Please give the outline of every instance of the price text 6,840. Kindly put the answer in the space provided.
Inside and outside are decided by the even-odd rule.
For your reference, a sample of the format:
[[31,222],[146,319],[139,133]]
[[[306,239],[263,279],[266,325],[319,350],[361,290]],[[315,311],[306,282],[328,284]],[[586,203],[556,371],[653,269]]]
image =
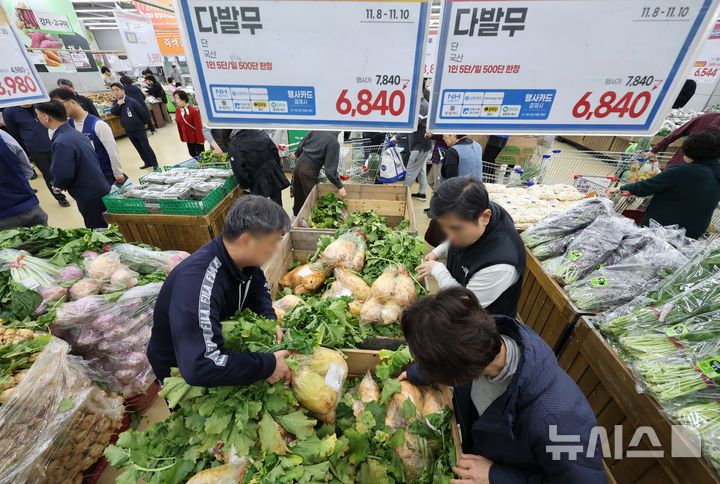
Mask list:
[[0,79],[0,96],[11,96],[17,93],[31,93],[37,91],[37,86],[33,78],[29,76],[7,76]]
[[572,113],[575,118],[585,118],[588,120],[594,117],[602,119],[614,114],[621,118],[628,114],[630,118],[637,118],[643,115],[643,114],[650,105],[652,94],[648,91],[643,91],[639,93],[627,92],[618,99],[618,94],[613,91],[608,91],[600,95],[598,104],[594,109],[592,103],[588,100],[593,93],[587,91],[576,104],[573,108]]
[[344,115],[350,114],[351,116],[360,115],[369,115],[376,111],[383,115],[388,112],[393,116],[398,116],[403,112],[405,105],[405,97],[403,91],[396,90],[389,93],[385,90],[377,92],[375,98],[371,91],[366,89],[360,90],[357,94],[357,102],[355,103],[347,97],[348,90],[344,88],[341,92],[336,102],[336,109],[339,114]]

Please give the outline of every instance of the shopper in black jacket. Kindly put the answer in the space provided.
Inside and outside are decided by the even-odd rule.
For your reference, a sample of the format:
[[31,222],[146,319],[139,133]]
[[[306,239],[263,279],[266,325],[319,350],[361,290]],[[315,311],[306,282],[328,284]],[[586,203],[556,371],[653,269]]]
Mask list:
[[173,269],[160,291],[154,311],[154,324],[147,352],[148,358],[155,374],[160,381],[169,376],[171,368],[176,367],[189,385],[207,387],[248,385],[264,379],[271,383],[290,378],[290,371],[285,361],[288,351],[280,351],[273,353],[245,352],[240,353],[225,349],[221,322],[246,308],[269,319],[276,319],[268,286],[261,266],[271,258],[291,221],[284,210],[265,198],[249,195],[235,201],[226,218],[222,234],[195,252]]
[[120,117],[120,121],[127,134],[140,156],[144,163],[141,169],[158,167],[156,156],[150,145],[145,129],[145,125],[150,118],[150,114],[143,104],[142,106],[134,99],[128,96],[123,86],[117,83],[113,83],[111,87],[113,93],[116,98],[111,109],[111,113],[116,116]]
[[82,108],[89,113],[95,116],[100,117],[94,103],[88,98],[77,93],[72,82],[68,79],[61,78],[57,80],[57,86],[61,88],[66,88],[73,92],[75,99]]
[[282,207],[282,191],[290,185],[283,171],[277,147],[264,131],[249,129],[245,130],[234,130],[230,136],[229,153],[231,166],[240,186],[253,194],[270,198]]
[[290,158],[297,159],[294,169],[291,194],[294,198],[293,213],[297,215],[310,193],[318,182],[320,170],[324,168],[328,180],[338,188],[338,197],[346,198],[347,194],[338,174],[340,147],[337,139],[339,132],[335,131],[310,131],[302,140]]
[[[125,90],[126,95],[135,100],[144,108],[147,110],[145,102],[145,96],[140,88],[139,88],[133,84],[133,80],[127,76],[122,76],[121,79],[122,88]],[[146,122],[152,134],[156,134],[156,129],[151,116],[149,116]]]

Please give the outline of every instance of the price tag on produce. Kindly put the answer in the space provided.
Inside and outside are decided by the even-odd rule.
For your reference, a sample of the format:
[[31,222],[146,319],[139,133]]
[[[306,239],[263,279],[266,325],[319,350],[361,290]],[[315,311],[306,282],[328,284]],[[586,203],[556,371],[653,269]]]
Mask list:
[[4,7],[0,7],[0,52],[2,52],[2,61],[0,65],[0,107],[5,107],[40,102],[48,99],[47,92],[42,84],[25,48],[14,29],[10,25]]
[[114,13],[120,34],[128,56],[133,66],[145,68],[148,66],[163,66],[163,60],[151,20],[143,15],[139,15],[118,9]]
[[249,0],[180,0],[175,3],[187,56],[196,86],[196,94],[205,119],[211,127],[247,127],[280,126],[288,128],[345,129],[383,131],[414,131],[422,84],[423,54],[428,16],[428,0],[388,1],[371,1],[281,0],[269,2]]
[[656,132],[671,107],[714,23],[719,0],[690,0],[680,3],[670,0],[590,0],[570,2],[559,0],[520,0],[511,2],[495,0],[444,0],[436,72],[433,85],[429,130],[442,133],[533,133],[651,134]]

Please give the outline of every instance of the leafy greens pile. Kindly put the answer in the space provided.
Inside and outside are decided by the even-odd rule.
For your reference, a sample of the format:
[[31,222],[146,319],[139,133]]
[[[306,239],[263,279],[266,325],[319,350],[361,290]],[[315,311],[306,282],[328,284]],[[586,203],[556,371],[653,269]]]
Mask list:
[[311,218],[308,222],[311,227],[318,228],[339,228],[343,220],[347,210],[347,201],[339,198],[333,193],[329,193],[320,197],[311,212]]

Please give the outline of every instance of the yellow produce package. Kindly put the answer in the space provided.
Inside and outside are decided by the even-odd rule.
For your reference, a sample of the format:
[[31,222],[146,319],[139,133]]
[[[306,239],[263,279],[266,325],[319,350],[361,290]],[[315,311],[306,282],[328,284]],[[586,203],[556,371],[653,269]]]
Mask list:
[[321,261],[317,261],[312,263],[302,265],[293,270],[288,273],[281,279],[280,284],[283,287],[289,287],[297,294],[304,294],[313,292],[321,286],[329,274],[329,269],[327,265]]
[[289,294],[274,302],[273,303],[273,308],[276,314],[278,322],[281,322],[286,312],[291,309],[295,308],[298,304],[303,302],[301,298],[295,295]]
[[295,394],[299,402],[320,420],[327,423],[335,423],[336,408],[340,400],[342,389],[348,373],[348,367],[342,355],[336,351],[321,347],[315,347],[313,355],[300,355],[295,358],[298,363],[297,369],[293,371],[291,382]]
[[[405,430],[405,440],[402,446],[396,447],[394,451],[403,463],[408,482],[416,481],[425,468],[429,466],[432,454],[427,440],[408,431],[410,424],[415,420],[423,417],[422,412],[424,404],[424,396],[422,390],[407,381],[401,381],[401,392],[393,395],[388,407],[388,411],[385,423],[395,432],[401,428]],[[405,417],[400,413],[407,399],[415,405],[416,415],[410,418]]]
[[389,265],[378,279],[372,285],[370,289],[370,297],[362,306],[360,316],[360,323],[376,323],[384,325],[388,325],[399,321],[403,309],[417,300],[414,282],[404,267],[397,265]]
[[320,260],[332,267],[344,267],[358,272],[362,271],[365,262],[366,244],[366,238],[364,234],[354,230],[345,233],[341,235],[334,241],[327,246],[320,256]]
[[328,290],[323,294],[322,299],[330,297],[338,297],[347,296],[356,298],[363,301],[369,298],[370,290],[370,286],[359,276],[347,269],[340,267],[335,267],[334,272],[336,279]]
[[372,401],[379,402],[381,394],[379,387],[368,370],[358,386],[349,392],[354,395],[356,391],[360,393],[360,400],[353,398],[353,412],[356,417],[363,413],[365,409],[364,404]]

